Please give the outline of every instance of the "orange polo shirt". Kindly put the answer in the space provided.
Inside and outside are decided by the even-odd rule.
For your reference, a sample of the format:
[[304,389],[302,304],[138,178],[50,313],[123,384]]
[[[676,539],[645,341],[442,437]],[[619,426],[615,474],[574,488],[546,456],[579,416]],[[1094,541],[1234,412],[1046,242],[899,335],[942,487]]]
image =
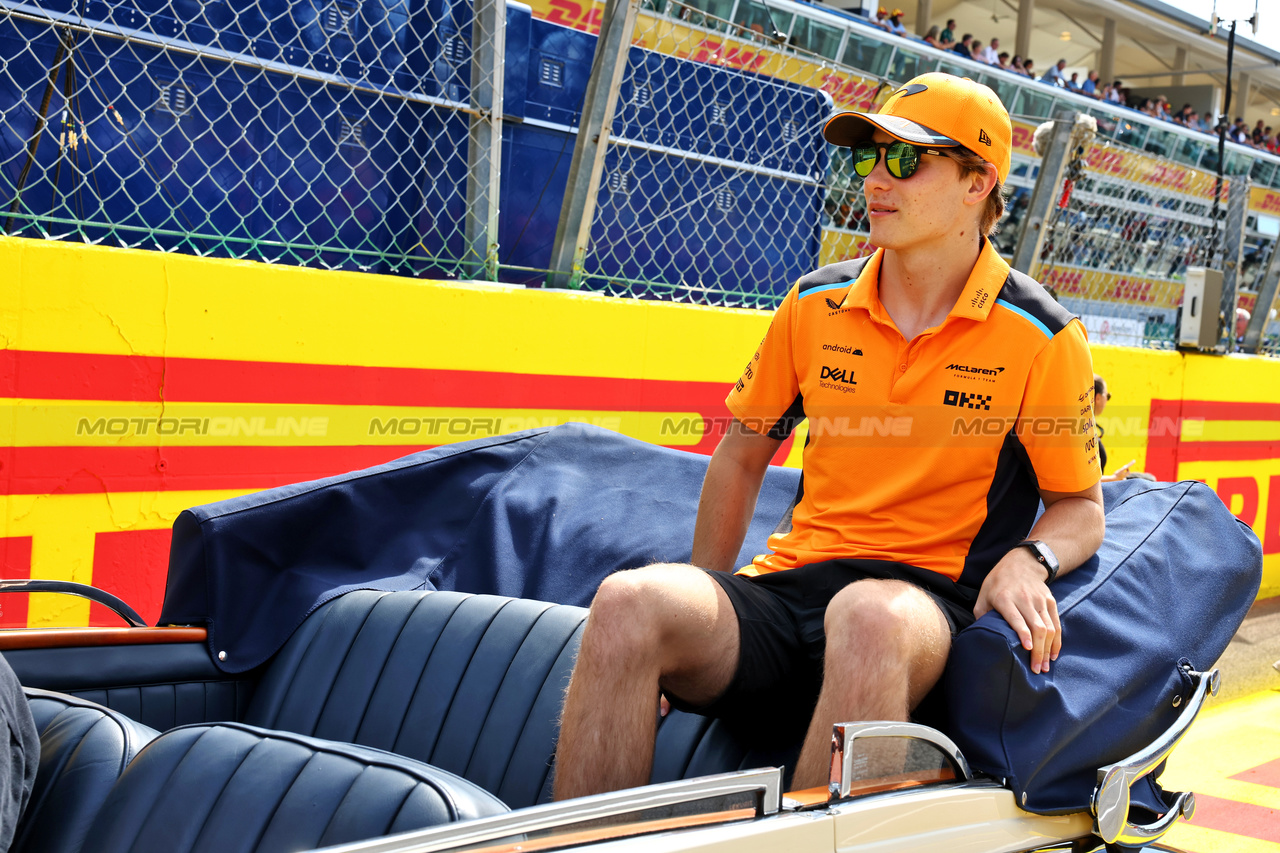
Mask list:
[[1041,490],[1075,493],[1098,482],[1100,474],[1092,411],[1093,370],[1084,327],[1037,283],[1010,269],[987,241],[957,303],[942,324],[906,341],[879,301],[878,282],[883,250],[869,258],[830,265],[799,280],[778,309],[768,332],[726,402],[734,416],[758,433],[783,439],[805,417],[809,423],[801,484],[789,530],[769,537],[772,553],[759,556],[741,574],[759,574],[841,557],[890,560],[925,568],[977,589],[990,568],[1030,530]]

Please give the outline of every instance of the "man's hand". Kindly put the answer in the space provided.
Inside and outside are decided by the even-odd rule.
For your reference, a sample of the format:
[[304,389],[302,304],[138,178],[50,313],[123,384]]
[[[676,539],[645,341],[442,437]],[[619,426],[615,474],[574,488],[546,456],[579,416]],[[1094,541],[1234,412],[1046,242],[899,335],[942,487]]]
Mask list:
[[980,617],[991,610],[996,610],[1016,632],[1023,647],[1029,651],[1031,668],[1034,673],[1048,672],[1051,660],[1057,660],[1062,644],[1062,634],[1056,602],[1046,582],[1047,572],[1026,547],[1018,547],[1007,553],[984,580],[974,609],[975,617]]

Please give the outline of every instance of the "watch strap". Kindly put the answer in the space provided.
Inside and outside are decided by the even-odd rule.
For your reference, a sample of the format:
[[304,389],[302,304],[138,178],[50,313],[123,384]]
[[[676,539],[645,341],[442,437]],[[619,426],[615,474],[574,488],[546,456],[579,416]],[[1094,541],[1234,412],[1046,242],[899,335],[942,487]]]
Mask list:
[[1025,547],[1029,549],[1036,560],[1046,569],[1048,576],[1045,583],[1050,584],[1056,579],[1059,569],[1059,562],[1047,544],[1039,540],[1026,539],[1018,543],[1017,547]]

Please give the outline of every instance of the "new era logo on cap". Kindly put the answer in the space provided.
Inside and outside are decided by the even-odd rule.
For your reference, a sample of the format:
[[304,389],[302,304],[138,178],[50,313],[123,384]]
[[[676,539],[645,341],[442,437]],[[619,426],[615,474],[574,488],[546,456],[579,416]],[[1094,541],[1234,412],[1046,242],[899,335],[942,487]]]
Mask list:
[[979,142],[987,146],[991,146],[992,142],[991,138],[986,134],[985,130],[980,129],[978,138]]

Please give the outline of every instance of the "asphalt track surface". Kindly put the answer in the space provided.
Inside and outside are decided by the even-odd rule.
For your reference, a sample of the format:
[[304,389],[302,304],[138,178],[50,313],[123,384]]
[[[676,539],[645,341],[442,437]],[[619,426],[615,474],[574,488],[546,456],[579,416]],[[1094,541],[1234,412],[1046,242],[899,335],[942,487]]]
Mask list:
[[1280,598],[1271,598],[1255,605],[1218,665],[1224,680],[1219,694],[1204,711],[1173,754],[1161,781],[1166,789],[1195,791],[1197,807],[1192,822],[1179,822],[1164,839],[1164,843],[1191,853],[1280,853],[1280,672],[1273,665],[1280,661]]

